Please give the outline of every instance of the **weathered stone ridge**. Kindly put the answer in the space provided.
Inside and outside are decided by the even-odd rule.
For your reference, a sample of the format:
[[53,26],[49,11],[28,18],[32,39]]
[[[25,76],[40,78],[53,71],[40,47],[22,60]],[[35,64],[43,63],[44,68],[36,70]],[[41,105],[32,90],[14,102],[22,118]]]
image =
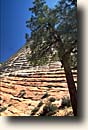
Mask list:
[[30,52],[30,48],[26,48],[24,45],[23,48],[22,48],[14,55],[6,62],[2,65],[0,67],[0,73],[3,74],[7,74],[11,72],[13,72],[17,70],[23,69],[27,69],[31,67],[30,66],[26,56],[28,52],[29,53]]

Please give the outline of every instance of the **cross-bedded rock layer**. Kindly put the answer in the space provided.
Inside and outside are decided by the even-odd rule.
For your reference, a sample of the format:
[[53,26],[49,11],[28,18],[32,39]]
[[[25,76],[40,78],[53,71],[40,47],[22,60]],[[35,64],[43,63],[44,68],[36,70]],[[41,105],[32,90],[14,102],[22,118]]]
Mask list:
[[[7,62],[6,62],[4,66],[1,66],[1,72],[0,95],[0,110],[1,116],[31,116],[29,115],[38,116],[50,115],[55,116],[64,116],[69,114],[72,115],[72,111],[71,107],[62,109],[60,109],[62,102],[63,97],[69,97],[69,94],[66,80],[65,75],[63,68],[61,68],[61,66],[60,62],[55,62],[48,65],[43,66],[39,66],[35,67],[29,66],[28,62],[26,58],[26,54],[27,54],[29,50],[25,48],[22,48],[22,49]],[[77,86],[77,72],[75,69],[73,72],[75,83]],[[50,114],[49,111],[52,111]],[[52,101],[49,100],[52,99]]]

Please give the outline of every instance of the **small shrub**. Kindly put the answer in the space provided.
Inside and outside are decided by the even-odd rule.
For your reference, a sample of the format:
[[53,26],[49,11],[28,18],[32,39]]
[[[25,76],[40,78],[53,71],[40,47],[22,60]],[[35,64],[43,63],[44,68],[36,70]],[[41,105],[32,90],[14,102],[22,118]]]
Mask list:
[[40,101],[37,107],[40,107],[44,104],[42,103],[44,102]]
[[39,109],[39,107],[35,107],[32,111],[31,115],[34,115]]
[[71,106],[71,102],[69,97],[63,97],[62,100],[62,105],[60,106],[65,107],[65,106],[70,107]]
[[6,107],[0,107],[0,112],[2,112],[6,110],[8,108]]
[[50,102],[54,102],[56,99],[53,97],[52,96],[49,100]]
[[47,98],[49,95],[47,92],[40,98],[42,99]]
[[28,47],[28,45],[26,45],[26,50]]
[[44,105],[43,112],[39,115],[42,116],[49,116],[55,113],[57,109],[57,106],[49,103],[49,105],[48,103],[45,107]]

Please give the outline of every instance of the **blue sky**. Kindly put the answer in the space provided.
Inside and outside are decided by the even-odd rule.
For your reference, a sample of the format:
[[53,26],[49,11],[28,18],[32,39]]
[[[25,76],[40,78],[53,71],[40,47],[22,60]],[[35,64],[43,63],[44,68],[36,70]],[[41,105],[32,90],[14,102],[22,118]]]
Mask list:
[[[22,47],[25,43],[25,34],[27,31],[30,35],[30,30],[26,28],[26,23],[25,23],[29,18],[31,15],[31,14],[28,10],[28,8],[32,6],[32,4],[33,0],[0,0],[0,62],[2,62],[8,60],[10,57],[11,56],[16,53],[18,49]],[[54,7],[54,6],[57,2],[59,0],[46,0],[46,1],[49,6],[50,7]]]

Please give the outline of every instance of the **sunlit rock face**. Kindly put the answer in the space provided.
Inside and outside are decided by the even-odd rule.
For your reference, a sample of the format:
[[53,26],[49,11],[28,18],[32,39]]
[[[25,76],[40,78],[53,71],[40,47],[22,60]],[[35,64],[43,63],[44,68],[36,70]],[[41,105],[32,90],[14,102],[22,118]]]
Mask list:
[[30,66],[26,57],[27,53],[30,53],[30,48],[28,48],[30,47],[26,48],[26,45],[22,48],[14,55],[6,62],[1,66],[0,71],[1,72],[4,74],[10,74],[8,73],[13,72],[17,70],[30,68]]
[[[69,101],[68,101],[67,97],[69,97],[69,94],[66,80],[64,70],[65,69],[61,68],[61,63],[59,62],[53,62],[49,64],[42,66],[40,66],[32,67],[29,63],[26,57],[27,53],[30,53],[30,48],[25,46],[21,49],[5,63],[0,67],[0,71],[1,75],[0,80],[1,80],[0,87],[0,114],[3,116],[50,116],[67,116],[65,115],[71,116],[73,115],[71,106],[68,106]],[[77,86],[77,72],[75,69],[73,72],[75,83]],[[62,104],[63,98],[66,98],[66,103],[64,104],[68,103],[63,108]]]

